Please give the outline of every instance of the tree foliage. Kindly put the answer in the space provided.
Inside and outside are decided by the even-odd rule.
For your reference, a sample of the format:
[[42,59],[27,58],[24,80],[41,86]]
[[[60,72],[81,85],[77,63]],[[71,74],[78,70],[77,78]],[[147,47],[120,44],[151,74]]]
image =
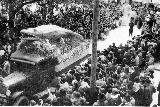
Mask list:
[[[12,47],[11,51],[12,50],[13,50],[11,53],[15,51],[18,40],[19,42],[19,37],[21,37],[22,36],[20,32],[23,29],[31,27],[34,27],[51,23],[52,24],[58,25],[62,27],[66,28],[79,33],[83,35],[84,34],[90,36],[92,27],[92,19],[93,15],[92,8],[92,0],[10,0],[8,3],[8,0],[2,0],[1,3],[2,7],[2,11],[0,17],[0,43],[1,47],[2,47],[9,43]],[[100,16],[100,21],[103,23],[99,23],[100,25],[100,29],[102,28],[103,31],[103,26],[108,26],[112,25],[113,22],[107,20],[115,20],[114,16],[117,16],[116,9],[111,9],[115,6],[110,5],[109,10],[105,12],[106,8],[109,5],[104,5],[102,2],[103,6],[99,5],[105,10],[102,10]],[[29,9],[31,3],[36,3],[39,7],[37,11],[32,13]],[[59,11],[57,15],[55,15],[54,10],[55,8]],[[77,7],[77,4],[83,4],[83,6],[81,7]],[[59,6],[57,5],[62,3],[64,5],[61,7],[57,7]],[[108,18],[110,17],[114,18],[112,19]],[[78,29],[81,28],[81,31]],[[25,6],[26,8],[23,7]]]
[[[16,46],[19,39],[19,37],[17,36],[19,33],[19,32],[16,25],[15,21],[17,13],[21,10],[24,5],[37,2],[39,2],[42,0],[1,0],[1,8],[2,6],[0,18],[1,19],[0,22],[0,29],[1,27],[0,36],[0,44],[1,50],[2,48],[5,52],[4,58],[9,59],[11,55],[11,53],[15,51],[16,50]],[[8,47],[11,47],[9,50]]]

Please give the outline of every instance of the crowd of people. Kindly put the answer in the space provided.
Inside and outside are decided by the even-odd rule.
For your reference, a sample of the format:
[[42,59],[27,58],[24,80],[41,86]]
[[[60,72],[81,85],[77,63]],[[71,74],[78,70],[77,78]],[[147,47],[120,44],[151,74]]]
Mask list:
[[[159,50],[160,45],[159,32],[153,32],[153,30],[148,34],[142,32],[142,35],[132,36],[132,40],[129,40],[126,45],[122,45],[116,46],[115,42],[103,51],[97,51],[98,56],[98,60],[96,76],[96,92],[93,100],[93,95],[90,94],[91,61],[90,57],[87,62],[75,67],[75,68],[70,70],[58,77],[58,83],[55,88],[56,91],[52,92],[49,88],[48,91],[48,96],[45,98],[37,101],[33,100],[31,101],[31,105],[43,105],[66,106],[81,106],[85,105],[96,106],[150,106],[153,100],[152,97],[153,93],[159,90],[160,83],[157,89],[154,86],[152,79],[154,78],[153,74],[154,70],[147,68],[151,65],[158,61],[160,57],[159,55],[160,49]],[[150,20],[144,20],[145,24],[142,26],[146,26]],[[158,99],[158,107],[160,104],[160,99]],[[150,18],[151,19],[154,17]]]
[[[156,53],[157,44],[152,42],[152,40],[148,41],[144,38],[138,36],[133,38],[133,40],[128,42],[125,46],[120,45],[119,47],[116,47],[114,43],[105,50],[101,52],[98,52],[98,61],[96,79],[97,77],[96,84],[96,93],[94,97],[94,102],[91,97],[90,92],[90,86],[91,64],[91,59],[88,59],[87,63],[82,64],[76,67],[61,75],[58,79],[59,81],[54,92],[48,91],[48,95],[47,98],[44,98],[43,103],[44,105],[65,106],[72,106],[70,105],[77,106],[89,105],[98,106],[119,106],[117,105],[124,106],[149,106],[152,102],[152,95],[156,92],[156,88],[152,84],[153,75],[154,71],[146,68],[155,62],[154,54]],[[32,100],[30,105],[36,105],[40,103],[34,103],[37,101]]]
[[[32,12],[28,9],[22,9],[19,13],[21,14],[16,17],[18,17],[16,23],[16,28],[20,30],[27,28],[34,27],[47,24],[52,24],[57,25],[64,28],[69,29],[75,32],[77,32],[84,36],[85,38],[89,39],[91,34],[93,14],[92,8],[88,5],[84,4],[75,4],[73,3],[68,5],[64,4],[61,4],[61,6],[55,6],[55,8],[53,8],[54,11],[50,13],[49,12],[45,18],[44,17],[41,11],[34,12],[34,13]],[[114,2],[109,4],[105,3],[101,3],[100,9],[101,7],[100,16],[99,27],[100,31],[99,36],[101,32],[107,32],[108,30],[116,28],[116,23],[115,23],[122,15],[121,9],[121,5],[118,5]],[[106,27],[107,29],[107,30],[105,29]]]
[[[92,102],[89,93],[90,85],[91,63],[90,59],[83,65],[78,66],[59,77],[59,82],[60,80],[58,91],[54,94],[54,98],[51,104],[64,106],[65,105],[73,105],[77,106],[80,105],[84,105],[115,106],[121,105],[122,106],[149,106],[152,101],[152,94],[156,92],[156,90],[152,83],[152,80],[154,71],[147,69],[147,66],[153,64],[155,60],[154,55],[156,50],[157,44],[146,40],[141,37],[132,38],[134,39],[124,46],[115,47],[115,43],[107,49],[102,52],[98,52],[98,62],[97,73],[96,75],[97,79],[96,83],[97,91],[94,102]],[[61,103],[65,101],[67,103]],[[64,92],[65,94],[60,95]]]
[[[116,46],[115,42],[102,52],[98,51],[98,60],[96,76],[96,92],[93,100],[93,96],[90,93],[91,59],[89,58],[86,63],[81,64],[66,72],[61,75],[58,79],[57,83],[54,87],[54,91],[48,86],[47,92],[48,94],[39,99],[34,99],[29,102],[31,106],[41,105],[46,106],[85,106],[89,105],[90,106],[150,106],[153,100],[152,97],[153,93],[160,90],[160,83],[158,88],[154,87],[152,80],[154,78],[153,73],[155,72],[147,67],[160,60],[160,41],[159,37],[160,33],[158,28],[154,29],[154,25],[158,26],[157,20],[154,19],[155,12],[148,13],[146,9],[147,6],[140,3],[132,5],[132,10],[137,11],[138,18],[136,19],[132,18],[132,29],[130,29],[132,38],[132,40],[128,41],[126,45],[122,45]],[[56,15],[48,16],[47,20],[44,21],[39,15],[32,14],[22,11],[21,16],[21,22],[18,27],[22,29],[30,27],[35,27],[43,24],[47,24],[52,23],[79,33],[86,38],[90,38],[92,27],[92,21],[93,13],[91,9],[87,7],[76,7],[75,5],[72,7],[59,8],[59,13]],[[99,35],[117,27],[116,23],[123,14],[121,10],[121,5],[116,6],[115,2],[101,7],[99,29],[100,27]],[[134,36],[132,35],[133,29],[133,23],[137,24],[137,27],[142,26],[142,34]],[[158,101],[158,105],[160,106],[160,101]],[[133,22],[133,20],[137,20],[137,22]],[[147,18],[144,17],[149,14]],[[25,22],[27,24],[20,24]],[[141,20],[141,26],[140,24],[140,18]]]

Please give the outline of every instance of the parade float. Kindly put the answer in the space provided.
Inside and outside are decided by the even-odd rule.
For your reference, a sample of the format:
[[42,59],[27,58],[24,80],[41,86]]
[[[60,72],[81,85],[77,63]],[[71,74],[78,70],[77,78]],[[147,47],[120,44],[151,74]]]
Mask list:
[[78,64],[88,57],[90,56],[89,51],[89,42],[85,40],[82,36],[77,33],[73,32],[70,30],[65,29],[55,25],[44,25],[34,28],[30,28],[22,30],[21,32],[23,35],[22,39],[21,37],[21,41],[18,45],[17,49],[11,56],[11,72],[8,76],[3,78],[0,84],[1,89],[0,94],[1,92],[0,99],[1,105],[13,105],[17,106],[21,105],[29,105],[29,100],[31,100],[35,94],[40,93],[45,90],[49,85],[51,82],[53,85],[53,81],[60,73],[64,72]]

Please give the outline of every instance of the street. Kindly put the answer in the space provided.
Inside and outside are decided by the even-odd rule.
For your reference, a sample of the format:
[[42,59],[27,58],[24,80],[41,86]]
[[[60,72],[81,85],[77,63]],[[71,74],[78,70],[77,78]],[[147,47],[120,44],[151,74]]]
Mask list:
[[[100,50],[101,51],[110,45],[114,42],[116,45],[117,46],[119,46],[122,42],[123,45],[127,43],[128,40],[131,40],[131,37],[129,37],[129,29],[128,31],[129,27],[130,26],[121,26],[115,29],[116,30],[111,30],[108,37],[103,41],[98,41],[98,48],[97,46],[98,50]],[[140,35],[140,33],[141,33],[139,29],[135,26],[134,29],[133,35]]]
[[[106,48],[110,45],[112,45],[113,41],[116,45],[117,46],[118,46],[122,43],[123,45],[127,43],[128,40],[131,40],[131,37],[129,37],[129,30],[128,32],[129,26],[121,26],[115,29],[110,31],[109,34],[103,42],[103,40],[99,40],[97,43],[97,49],[100,51],[104,50]],[[134,28],[133,35],[140,35],[141,31],[142,30],[140,30],[135,26]],[[90,45],[90,51],[91,53],[91,49],[92,49]]]

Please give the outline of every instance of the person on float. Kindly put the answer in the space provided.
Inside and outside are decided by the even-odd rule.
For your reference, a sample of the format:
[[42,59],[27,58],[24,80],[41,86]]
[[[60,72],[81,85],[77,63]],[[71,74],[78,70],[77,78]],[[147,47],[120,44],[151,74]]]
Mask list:
[[3,64],[3,70],[8,76],[11,72],[10,71],[10,66],[11,66],[9,61],[7,59]]

